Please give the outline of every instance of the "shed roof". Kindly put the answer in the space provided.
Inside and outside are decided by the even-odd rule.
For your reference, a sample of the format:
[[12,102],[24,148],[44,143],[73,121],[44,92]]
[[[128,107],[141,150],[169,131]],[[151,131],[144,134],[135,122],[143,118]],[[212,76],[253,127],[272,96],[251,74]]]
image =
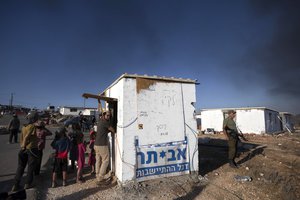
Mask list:
[[80,109],[84,109],[82,110],[87,109],[93,109],[91,110],[96,109],[98,108],[87,107],[83,107],[71,106],[60,106],[57,108],[69,108],[73,109],[71,108]]
[[282,115],[293,115],[291,113],[287,112],[278,112]]
[[158,80],[168,82],[188,83],[193,84],[200,84],[196,81],[198,80],[189,79],[177,78],[172,77],[168,77],[162,76],[162,77],[154,75],[153,76],[143,75],[134,74],[130,74],[124,73],[126,74],[123,74],[117,79],[108,87],[100,94],[103,94],[109,89],[119,82],[121,79],[126,78],[134,78],[132,79],[141,78],[153,80]]
[[239,108],[221,108],[205,109],[200,110],[202,111],[217,110],[227,111],[230,110],[250,110],[254,109],[259,110],[268,110],[276,112],[279,112],[275,110],[274,110],[264,107],[241,107]]

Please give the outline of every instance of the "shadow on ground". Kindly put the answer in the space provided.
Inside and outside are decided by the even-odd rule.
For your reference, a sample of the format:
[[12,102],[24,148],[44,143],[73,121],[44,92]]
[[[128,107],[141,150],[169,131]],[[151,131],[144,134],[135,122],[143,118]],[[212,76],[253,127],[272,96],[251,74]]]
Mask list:
[[68,200],[83,199],[95,194],[100,191],[108,189],[114,187],[117,183],[116,181],[115,183],[107,185],[99,186],[93,187],[95,188],[90,188],[82,190],[79,191],[68,195],[66,195],[60,198],[57,198],[57,200]]
[[14,179],[8,179],[10,180],[1,181],[0,184],[1,188],[0,186],[0,193],[6,192],[10,192],[14,183]]
[[185,195],[181,197],[175,198],[175,200],[190,200],[194,199],[202,192],[205,187],[206,186],[193,186],[192,190],[190,191]]
[[[52,179],[53,161],[54,163],[53,157],[50,156],[47,161],[43,167],[44,170],[40,177],[39,175],[35,180],[38,184],[37,183],[36,187],[39,192],[38,191],[37,199],[47,199],[48,189],[51,188]],[[88,197],[88,196],[98,192],[99,191],[110,188],[108,187],[100,187],[102,188],[96,187],[98,188],[91,188],[84,190],[79,191],[75,193],[68,195],[65,196],[59,199],[80,199]],[[68,169],[67,180],[67,186],[71,185],[76,184],[76,174],[77,170],[72,170]],[[91,171],[90,167],[85,167],[83,170],[84,177],[86,181],[87,181],[91,179],[95,179],[95,175],[87,175]],[[58,174],[57,177],[57,187],[61,187],[62,185],[62,174]],[[109,186],[113,187],[113,184]]]
[[[199,138],[198,142],[199,154],[198,153],[199,159],[199,174],[203,176],[208,173],[217,169],[227,163],[228,163],[228,147],[227,140],[223,139],[218,139],[206,137],[202,138]],[[239,141],[238,148],[237,160],[240,160],[236,163],[242,164],[248,160],[259,154],[263,153],[265,146],[259,146],[259,145],[247,142],[247,143]]]

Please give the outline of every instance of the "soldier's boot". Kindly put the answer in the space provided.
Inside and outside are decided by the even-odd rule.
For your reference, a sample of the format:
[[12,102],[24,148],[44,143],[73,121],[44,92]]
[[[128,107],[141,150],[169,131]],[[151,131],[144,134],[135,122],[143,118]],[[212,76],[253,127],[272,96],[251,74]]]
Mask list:
[[236,164],[233,159],[230,159],[229,162],[229,166],[233,168],[238,168]]

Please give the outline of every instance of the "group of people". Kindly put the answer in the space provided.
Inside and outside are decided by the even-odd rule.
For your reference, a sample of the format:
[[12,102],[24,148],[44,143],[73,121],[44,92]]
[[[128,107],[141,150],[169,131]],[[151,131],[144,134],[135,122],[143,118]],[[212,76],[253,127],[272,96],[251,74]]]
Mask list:
[[[116,133],[110,122],[111,115],[110,111],[105,111],[99,117],[99,121],[97,125],[97,133],[92,128],[90,132],[90,139],[89,143],[85,142],[80,124],[72,124],[67,127],[60,127],[55,133],[55,137],[51,144],[52,148],[56,151],[53,155],[52,188],[57,186],[57,174],[62,172],[62,185],[67,186],[67,180],[68,162],[70,159],[71,165],[69,170],[74,171],[75,169],[75,161],[77,164],[77,171],[76,182],[80,183],[84,182],[83,173],[83,168],[85,165],[85,155],[87,144],[90,149],[88,164],[91,166],[91,175],[96,175],[96,184],[100,185],[105,182],[105,177],[109,163],[109,157],[108,134],[110,131],[113,135]],[[18,166],[14,181],[12,191],[17,191],[21,189],[20,182],[27,165],[27,178],[25,183],[24,190],[33,187],[33,183],[34,175],[39,175],[42,161],[43,153],[45,146],[46,136],[53,135],[38,118],[37,113],[33,113],[28,116],[28,123],[23,126],[20,137],[20,146],[21,148],[18,154]],[[18,142],[16,138],[14,142]]]
[[68,165],[68,153],[71,161],[71,166],[72,172],[75,168],[75,160],[77,163],[77,175],[76,182],[80,183],[85,182],[82,175],[82,171],[85,164],[85,158],[86,144],[84,140],[84,136],[82,132],[81,133],[81,128],[79,124],[71,124],[68,128],[68,130],[64,127],[61,128],[56,132],[55,137],[51,144],[52,148],[55,149],[54,158],[53,168],[52,181],[52,187],[56,187],[56,181],[57,173],[62,173],[63,177],[63,186],[66,185]]

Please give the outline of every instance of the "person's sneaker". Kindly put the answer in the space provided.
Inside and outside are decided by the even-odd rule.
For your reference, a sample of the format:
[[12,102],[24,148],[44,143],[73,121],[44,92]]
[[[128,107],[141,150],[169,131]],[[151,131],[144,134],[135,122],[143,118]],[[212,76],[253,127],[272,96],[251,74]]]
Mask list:
[[96,185],[99,185],[97,186],[104,184],[106,180],[104,179],[96,181]]
[[82,177],[79,179],[83,182],[85,182],[85,178],[83,177]]
[[7,144],[12,144],[12,142],[7,142]]
[[56,187],[56,183],[57,182],[53,181],[51,187],[54,188]]
[[15,192],[21,189],[20,185],[19,184],[15,184],[15,186],[14,184],[11,190],[13,192]]
[[95,176],[96,174],[95,170],[94,172],[93,170],[90,174],[90,175]]
[[24,188],[25,190],[28,189],[32,188],[34,186],[31,184],[25,184]]
[[78,183],[80,183],[80,184],[85,182],[85,179],[82,177],[81,177],[75,181]]

